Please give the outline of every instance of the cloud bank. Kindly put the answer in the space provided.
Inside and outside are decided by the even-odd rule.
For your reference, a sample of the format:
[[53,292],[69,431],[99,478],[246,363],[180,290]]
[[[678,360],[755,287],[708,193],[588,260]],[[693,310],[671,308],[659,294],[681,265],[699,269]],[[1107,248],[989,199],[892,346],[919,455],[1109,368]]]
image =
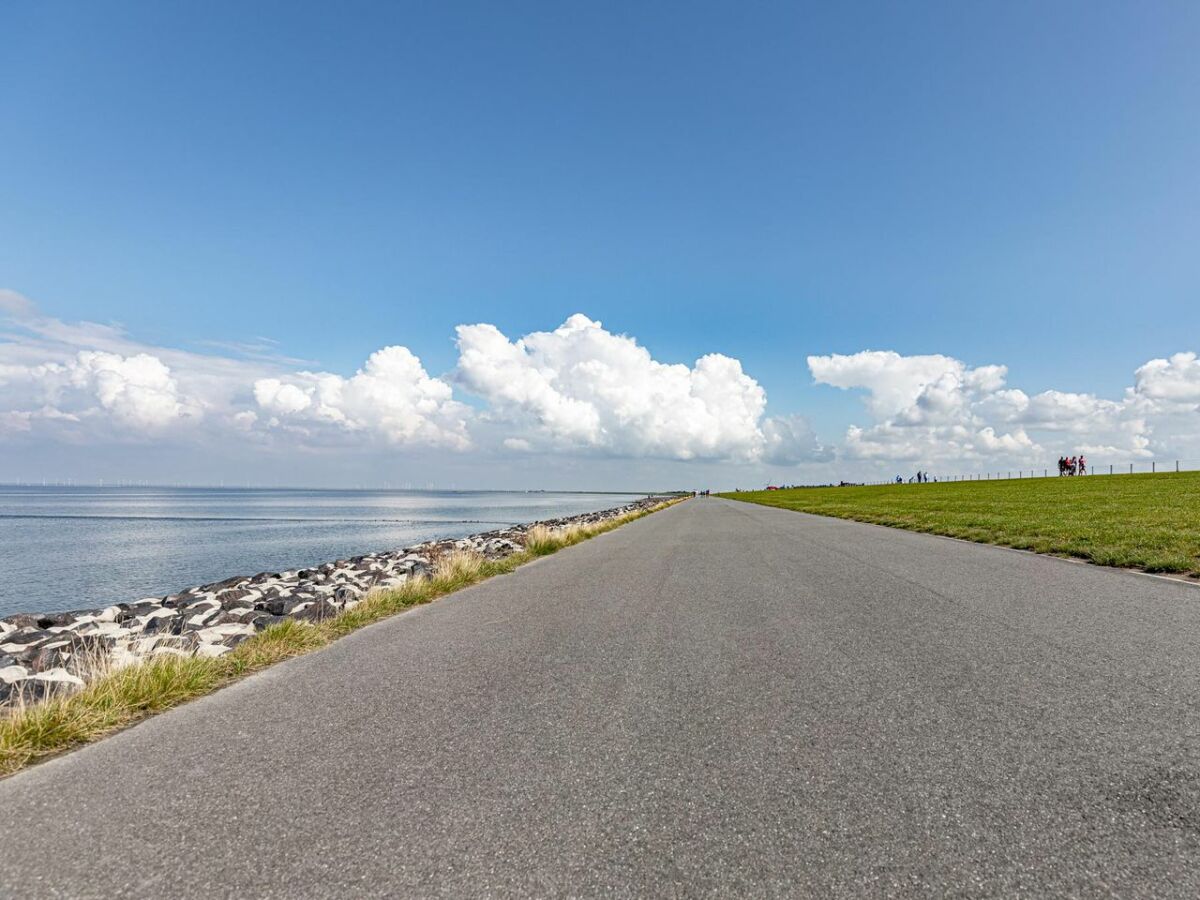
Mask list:
[[[765,392],[736,359],[713,352],[689,365],[659,362],[631,336],[613,334],[582,314],[573,315],[554,331],[530,333],[512,341],[489,323],[458,327],[459,359],[453,372],[443,378],[429,374],[409,347],[394,345],[377,350],[353,376],[294,368],[295,360],[271,354],[268,341],[222,343],[222,349],[245,351],[233,356],[142,345],[117,327],[92,323],[72,324],[41,315],[30,301],[10,291],[0,295],[13,328],[0,345],[0,436],[36,432],[47,439],[141,441],[220,435],[300,450],[374,446],[396,449],[476,450],[512,454],[553,453],[685,461],[790,462],[828,457],[803,417],[767,418]],[[479,409],[455,397],[456,389],[480,402]]]
[[1010,384],[1006,365],[971,365],[948,354],[909,355],[877,350],[807,357],[809,373],[816,384],[861,394],[865,420],[849,427],[838,442],[821,441],[803,414],[769,415],[767,392],[736,358],[710,351],[688,363],[659,360],[633,336],[613,332],[583,314],[572,315],[556,328],[510,337],[491,323],[458,325],[456,365],[446,374],[431,374],[411,348],[396,343],[375,351],[351,374],[328,372],[278,353],[274,342],[259,338],[207,344],[204,352],[143,344],[115,325],[58,321],[15,292],[0,291],[0,441],[83,446],[238,447],[269,454],[430,453],[472,460],[529,458],[638,460],[772,469],[801,467],[814,478],[852,477],[893,465],[937,466],[991,461],[1043,466],[1061,452],[1079,452],[1116,461],[1200,452],[1200,360],[1193,351],[1147,361],[1134,370],[1129,388],[1117,399],[1052,389],[1029,393]]
[[1194,353],[1178,353],[1168,359],[1154,359],[1135,370],[1134,383],[1118,401],[1081,393],[1047,390],[1032,395],[1007,385],[1007,366],[987,365],[974,368],[955,358],[939,355],[904,356],[890,351],[865,351],[849,355],[810,356],[807,364],[816,383],[864,393],[864,404],[873,421],[869,426],[850,426],[840,452],[850,460],[941,462],[995,460],[1042,462],[1073,451],[1128,460],[1178,452],[1186,447],[1185,431],[1195,426],[1200,402],[1200,363]]

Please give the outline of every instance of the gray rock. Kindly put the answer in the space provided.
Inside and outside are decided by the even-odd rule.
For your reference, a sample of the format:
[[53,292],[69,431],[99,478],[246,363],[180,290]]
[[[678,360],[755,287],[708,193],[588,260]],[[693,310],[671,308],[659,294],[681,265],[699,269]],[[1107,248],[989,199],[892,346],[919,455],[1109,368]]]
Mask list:
[[356,587],[348,585],[342,585],[334,589],[333,598],[336,603],[343,604],[360,599],[362,595],[362,591]]
[[257,631],[262,631],[271,626],[289,621],[288,616],[267,614],[261,615],[255,618],[252,623]]
[[219,603],[221,607],[227,609],[257,595],[257,590],[248,588],[235,588],[223,591],[217,594],[214,599]]
[[278,617],[282,617],[286,616],[299,605],[301,601],[290,598],[276,598],[266,603],[264,609],[273,616]]
[[43,672],[61,667],[69,656],[69,651],[64,658],[65,647],[55,647],[53,648],[43,648],[38,650],[28,663],[28,668],[37,673]]
[[234,607],[223,611],[209,624],[214,625],[220,625],[243,622],[247,614],[254,611],[254,607],[250,606],[243,607]]
[[224,580],[205,585],[198,589],[199,591],[210,592],[218,592],[225,589],[235,587],[242,583],[249,580],[250,576],[235,576]]
[[0,640],[0,644],[7,645],[33,645],[44,642],[52,638],[52,634],[35,627],[25,627],[6,635]]
[[183,622],[171,611],[165,610],[169,615],[158,615],[147,618],[141,627],[141,631],[146,634],[151,634],[170,633],[175,622]]
[[302,610],[294,613],[291,617],[299,621],[320,622],[332,618],[340,612],[339,608],[324,600],[320,600],[309,604]]

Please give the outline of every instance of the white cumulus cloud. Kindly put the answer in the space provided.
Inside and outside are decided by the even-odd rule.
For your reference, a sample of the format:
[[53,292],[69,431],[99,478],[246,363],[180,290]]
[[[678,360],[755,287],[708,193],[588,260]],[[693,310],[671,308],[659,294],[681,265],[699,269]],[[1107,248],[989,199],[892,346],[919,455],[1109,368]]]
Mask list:
[[789,415],[768,418],[763,422],[762,429],[764,441],[763,461],[777,465],[793,465],[805,462],[823,462],[833,459],[833,448],[822,445],[807,419],[799,415]]
[[35,364],[5,364],[0,367],[0,397],[4,397],[10,428],[29,431],[35,421],[58,423],[101,419],[129,433],[156,433],[180,421],[201,415],[200,407],[183,396],[169,367],[159,358],[146,352],[127,356],[105,351],[83,350],[63,360]]
[[255,382],[253,391],[256,404],[277,423],[331,428],[339,431],[377,434],[393,445],[437,446],[463,450],[471,444],[467,432],[467,407],[453,399],[451,385],[428,375],[418,358],[403,346],[388,346],[372,354],[356,374],[348,378],[334,374],[302,372],[285,377],[262,378]]
[[490,323],[458,326],[459,361],[455,377],[459,384],[488,403],[489,419],[507,432],[506,448],[578,449],[619,456],[750,461],[771,458],[801,458],[801,448],[792,443],[796,438],[816,444],[797,422],[772,424],[764,418],[766,393],[735,359],[715,352],[700,357],[692,366],[659,362],[632,337],[615,334],[582,314],[574,314],[552,332],[535,332],[512,341]]
[[1167,359],[1154,359],[1136,369],[1134,390],[1138,397],[1195,407],[1200,404],[1200,360],[1195,352],[1180,352]]
[[1193,352],[1147,362],[1135,372],[1135,383],[1119,401],[1088,394],[1050,389],[1032,395],[1006,385],[1008,367],[996,365],[973,367],[952,357],[939,355],[904,356],[890,351],[866,351],[849,355],[809,356],[808,364],[817,383],[865,391],[865,405],[874,423],[848,429],[841,453],[850,459],[924,461],[965,461],[996,459],[1039,462],[1065,452],[1082,452],[1124,458],[1147,457],[1159,452],[1178,452],[1179,439],[1156,444],[1154,440],[1180,434],[1181,414],[1194,412],[1200,400],[1200,364]]

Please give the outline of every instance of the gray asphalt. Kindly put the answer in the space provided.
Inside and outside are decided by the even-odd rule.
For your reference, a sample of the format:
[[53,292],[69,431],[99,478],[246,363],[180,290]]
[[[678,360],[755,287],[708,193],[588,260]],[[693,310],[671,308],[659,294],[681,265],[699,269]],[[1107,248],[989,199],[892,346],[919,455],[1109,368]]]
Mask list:
[[691,501],[379,626],[0,783],[0,895],[108,897],[551,896],[1200,895],[1200,590],[1192,586],[1000,549],[714,499]]

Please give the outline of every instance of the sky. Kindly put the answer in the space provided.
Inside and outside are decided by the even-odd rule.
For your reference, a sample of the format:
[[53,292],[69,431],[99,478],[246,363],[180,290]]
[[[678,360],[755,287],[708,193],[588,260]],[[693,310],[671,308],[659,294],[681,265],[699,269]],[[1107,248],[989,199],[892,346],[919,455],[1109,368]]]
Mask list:
[[1063,452],[1084,452],[1097,463],[1200,458],[1200,9],[1195,3],[814,4],[794,3],[46,3],[0,4],[0,481],[86,480],[412,487],[591,489],[729,488],[1049,466]]

